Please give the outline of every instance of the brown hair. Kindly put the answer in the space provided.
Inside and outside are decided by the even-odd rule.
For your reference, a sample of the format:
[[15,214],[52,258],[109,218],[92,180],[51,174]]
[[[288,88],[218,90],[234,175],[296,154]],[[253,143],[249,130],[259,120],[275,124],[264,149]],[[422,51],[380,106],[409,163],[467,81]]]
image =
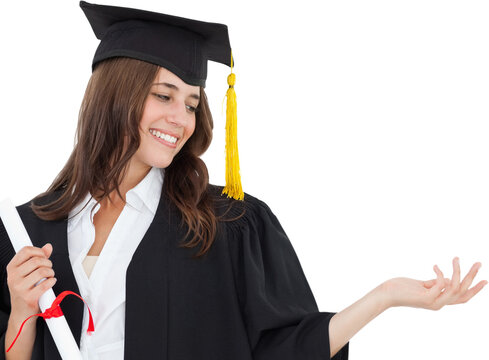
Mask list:
[[[131,158],[140,146],[139,124],[143,113],[145,101],[149,93],[151,86],[159,71],[159,66],[135,59],[124,57],[114,57],[101,62],[96,66],[88,83],[80,110],[74,148],[66,164],[46,191],[33,199],[31,207],[35,214],[43,220],[58,220],[64,218],[84,198],[88,191],[92,194],[101,194],[97,197],[99,202],[114,191],[122,198],[118,185],[126,172]],[[213,121],[205,93],[201,86],[200,91],[201,99],[197,109],[195,131],[184,146],[165,170],[165,177],[162,190],[182,214],[182,220],[188,227],[186,238],[193,232],[190,242],[180,245],[186,247],[194,247],[201,243],[201,248],[196,257],[204,255],[209,249],[215,237],[217,226],[217,220],[213,208],[212,197],[208,191],[209,179],[206,164],[198,157],[206,151],[212,140]],[[33,203],[40,198],[60,190],[62,194],[51,202],[42,205]]]

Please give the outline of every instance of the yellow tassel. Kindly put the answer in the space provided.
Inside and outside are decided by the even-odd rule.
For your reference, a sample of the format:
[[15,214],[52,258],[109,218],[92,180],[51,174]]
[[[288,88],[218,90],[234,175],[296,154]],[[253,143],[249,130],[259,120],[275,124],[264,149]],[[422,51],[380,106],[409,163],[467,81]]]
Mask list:
[[228,77],[227,80],[229,87],[226,94],[227,99],[226,114],[226,185],[221,194],[227,194],[228,198],[231,197],[237,200],[244,200],[244,193],[242,189],[240,174],[238,149],[237,136],[237,111],[236,96],[234,88],[235,80],[235,74],[232,72],[233,66],[232,54],[231,57],[231,73]]

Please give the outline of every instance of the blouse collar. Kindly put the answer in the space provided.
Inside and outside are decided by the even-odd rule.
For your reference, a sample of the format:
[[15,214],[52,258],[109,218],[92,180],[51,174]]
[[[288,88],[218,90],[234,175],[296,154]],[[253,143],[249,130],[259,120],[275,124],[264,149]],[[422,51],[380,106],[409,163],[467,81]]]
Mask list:
[[[146,176],[133,188],[126,193],[126,203],[140,212],[142,211],[144,206],[154,215],[160,200],[164,177],[164,169],[155,167],[152,167]],[[70,232],[77,224],[82,217],[93,208],[90,219],[93,223],[93,216],[98,210],[100,206],[88,191],[83,200],[70,211],[68,221],[68,232]]]

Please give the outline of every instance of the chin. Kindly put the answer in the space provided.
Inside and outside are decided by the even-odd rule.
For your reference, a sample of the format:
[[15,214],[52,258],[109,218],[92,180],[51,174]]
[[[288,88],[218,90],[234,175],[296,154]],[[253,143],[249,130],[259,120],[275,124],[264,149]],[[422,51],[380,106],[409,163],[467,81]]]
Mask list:
[[136,154],[136,161],[144,164],[147,166],[159,168],[165,168],[169,166],[172,162],[174,158],[175,153],[171,152],[164,152],[159,149],[161,151],[156,151],[152,148],[145,148],[144,150],[140,149]]
[[172,163],[173,159],[173,156],[171,159],[163,159],[165,160],[159,159],[155,159],[149,163],[150,166],[160,168],[166,168]]

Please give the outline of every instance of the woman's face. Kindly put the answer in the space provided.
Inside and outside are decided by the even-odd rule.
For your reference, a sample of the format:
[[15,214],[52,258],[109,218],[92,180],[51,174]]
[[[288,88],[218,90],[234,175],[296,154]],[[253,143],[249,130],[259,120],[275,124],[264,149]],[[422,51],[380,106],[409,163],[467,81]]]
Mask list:
[[140,145],[132,160],[144,166],[163,168],[169,166],[175,156],[194,132],[196,117],[195,112],[199,102],[200,87],[186,84],[176,75],[164,68],[160,68],[146,100],[140,125]]

